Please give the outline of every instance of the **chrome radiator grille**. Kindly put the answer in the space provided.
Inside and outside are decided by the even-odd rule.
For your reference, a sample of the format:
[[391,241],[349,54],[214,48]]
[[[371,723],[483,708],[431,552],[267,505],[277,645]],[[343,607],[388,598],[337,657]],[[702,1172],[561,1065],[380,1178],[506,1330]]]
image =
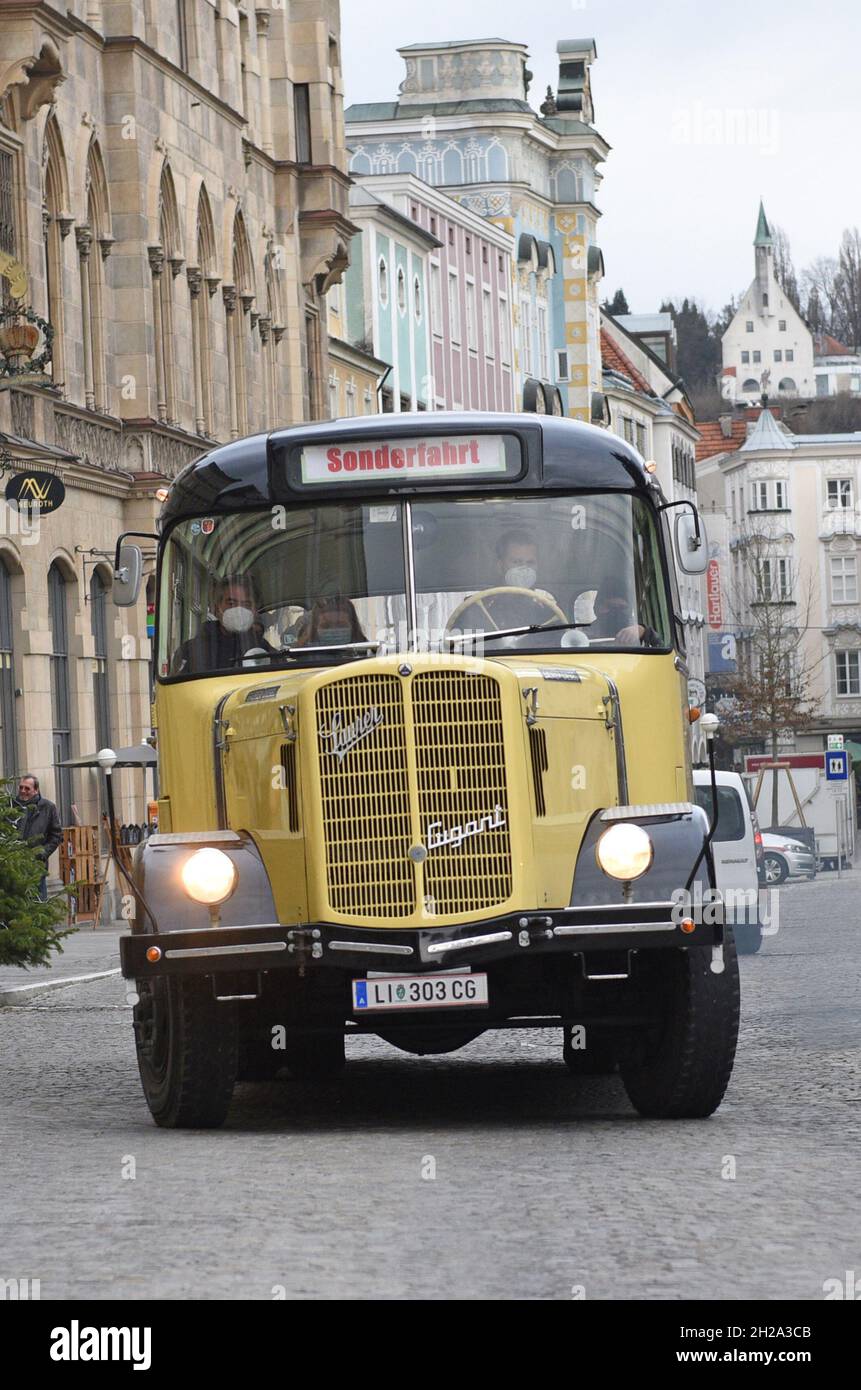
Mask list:
[[424,908],[425,920],[465,914],[503,904],[512,894],[512,864],[500,686],[495,678],[456,670],[422,672],[410,679],[383,673],[336,680],[317,691],[316,705],[327,894],[332,911],[360,922],[366,917],[413,918]]
[[[511,894],[511,855],[500,692],[497,680],[461,671],[439,671],[417,675],[412,686],[418,802],[422,839],[429,852],[424,868],[424,891],[433,912],[443,915],[473,911],[503,903]],[[481,832],[437,848],[433,844],[453,829],[483,824]]]
[[[318,729],[331,732],[328,741],[323,731],[319,737],[324,837],[328,891],[330,905],[338,914],[395,917],[412,915],[415,905],[414,869],[407,853],[412,841],[404,705],[401,679],[393,675],[351,677],[321,688],[316,696]],[[371,709],[383,715],[376,727],[341,756],[337,743],[333,750],[332,728],[344,731],[361,723]]]

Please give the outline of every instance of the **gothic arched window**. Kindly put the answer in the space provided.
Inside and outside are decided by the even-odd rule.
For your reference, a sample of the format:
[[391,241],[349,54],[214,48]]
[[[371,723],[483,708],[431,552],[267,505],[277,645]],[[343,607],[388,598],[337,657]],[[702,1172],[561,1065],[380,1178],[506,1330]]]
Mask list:
[[94,646],[93,659],[93,687],[96,740],[99,748],[110,747],[112,742],[108,657],[108,628],[107,609],[108,595],[107,586],[100,572],[95,569],[90,580],[90,620]]
[[10,778],[17,776],[17,719],[16,715],[12,591],[12,578],[4,560],[0,557],[0,760],[0,776]]
[[72,798],[70,769],[59,765],[71,757],[72,713],[69,668],[68,580],[56,560],[49,569],[48,580],[49,613],[52,643],[51,650],[51,683],[53,762],[55,771],[55,798],[61,821],[66,826],[72,821],[71,803]]
[[173,282],[182,265],[178,210],[173,181],[169,166],[165,164],[162,171],[159,195],[158,245],[149,246],[149,257],[152,276],[155,337],[157,413],[160,421],[176,421],[177,408],[173,313],[174,307]]

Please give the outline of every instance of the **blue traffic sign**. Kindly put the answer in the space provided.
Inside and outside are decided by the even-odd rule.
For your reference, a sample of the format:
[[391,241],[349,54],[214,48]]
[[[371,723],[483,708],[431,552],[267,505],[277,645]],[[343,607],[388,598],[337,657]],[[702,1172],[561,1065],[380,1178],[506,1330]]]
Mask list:
[[826,753],[826,780],[848,780],[848,753],[845,749],[840,751],[831,751]]

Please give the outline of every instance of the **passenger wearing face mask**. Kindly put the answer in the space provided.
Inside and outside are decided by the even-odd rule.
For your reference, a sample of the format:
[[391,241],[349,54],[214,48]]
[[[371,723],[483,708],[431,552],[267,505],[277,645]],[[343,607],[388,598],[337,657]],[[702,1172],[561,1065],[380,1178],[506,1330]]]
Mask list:
[[295,645],[299,647],[333,646],[344,646],[356,642],[363,642],[367,640],[361,627],[356,609],[350,600],[339,596],[333,596],[316,599],[309,614],[301,629]]
[[525,594],[497,595],[491,602],[492,617],[498,627],[512,627],[550,620],[552,614],[545,608],[547,603],[557,606],[551,593],[536,587],[538,571],[538,545],[528,529],[514,528],[503,533],[496,543],[496,553],[498,577],[497,583],[500,589],[529,590],[540,603],[536,603]]
[[194,674],[241,666],[246,655],[252,650],[275,656],[276,650],[263,639],[263,626],[259,619],[259,603],[253,580],[249,575],[224,576],[216,581],[212,602],[215,618],[207,620],[196,635],[182,644],[174,656],[171,675]]
[[611,581],[598,590],[593,605],[596,622],[587,628],[591,639],[615,643],[621,646],[635,646],[658,647],[663,645],[660,635],[651,627],[638,622],[634,604],[627,590],[616,582]]
[[552,595],[536,587],[538,567],[538,547],[530,532],[525,529],[513,529],[502,534],[497,542],[496,551],[501,583],[505,587],[531,590],[539,597],[555,602]]

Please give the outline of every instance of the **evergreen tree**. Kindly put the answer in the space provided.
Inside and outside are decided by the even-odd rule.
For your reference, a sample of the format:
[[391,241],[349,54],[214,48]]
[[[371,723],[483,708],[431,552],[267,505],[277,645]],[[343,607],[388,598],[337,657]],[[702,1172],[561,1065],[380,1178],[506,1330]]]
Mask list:
[[678,373],[684,380],[689,389],[705,386],[713,387],[721,365],[720,337],[716,335],[714,326],[703,309],[695,299],[686,297],[678,309],[672,301],[665,301],[661,306],[661,312],[670,312],[675,323],[677,343],[676,363]]
[[0,965],[41,966],[49,963],[51,952],[62,950],[61,941],[70,931],[57,929],[66,912],[66,895],[59,895],[44,904],[38,897],[39,884],[44,872],[44,864],[33,847],[28,846],[19,837],[17,825],[22,810],[12,804],[9,783],[0,784]]
[[604,302],[601,306],[604,312],[612,316],[622,315],[626,315],[631,312],[625,295],[623,289],[619,288],[615,293],[612,299]]
[[804,316],[810,328],[813,333],[824,333],[827,328],[826,320],[821,306],[817,289],[813,287],[810,291]]

